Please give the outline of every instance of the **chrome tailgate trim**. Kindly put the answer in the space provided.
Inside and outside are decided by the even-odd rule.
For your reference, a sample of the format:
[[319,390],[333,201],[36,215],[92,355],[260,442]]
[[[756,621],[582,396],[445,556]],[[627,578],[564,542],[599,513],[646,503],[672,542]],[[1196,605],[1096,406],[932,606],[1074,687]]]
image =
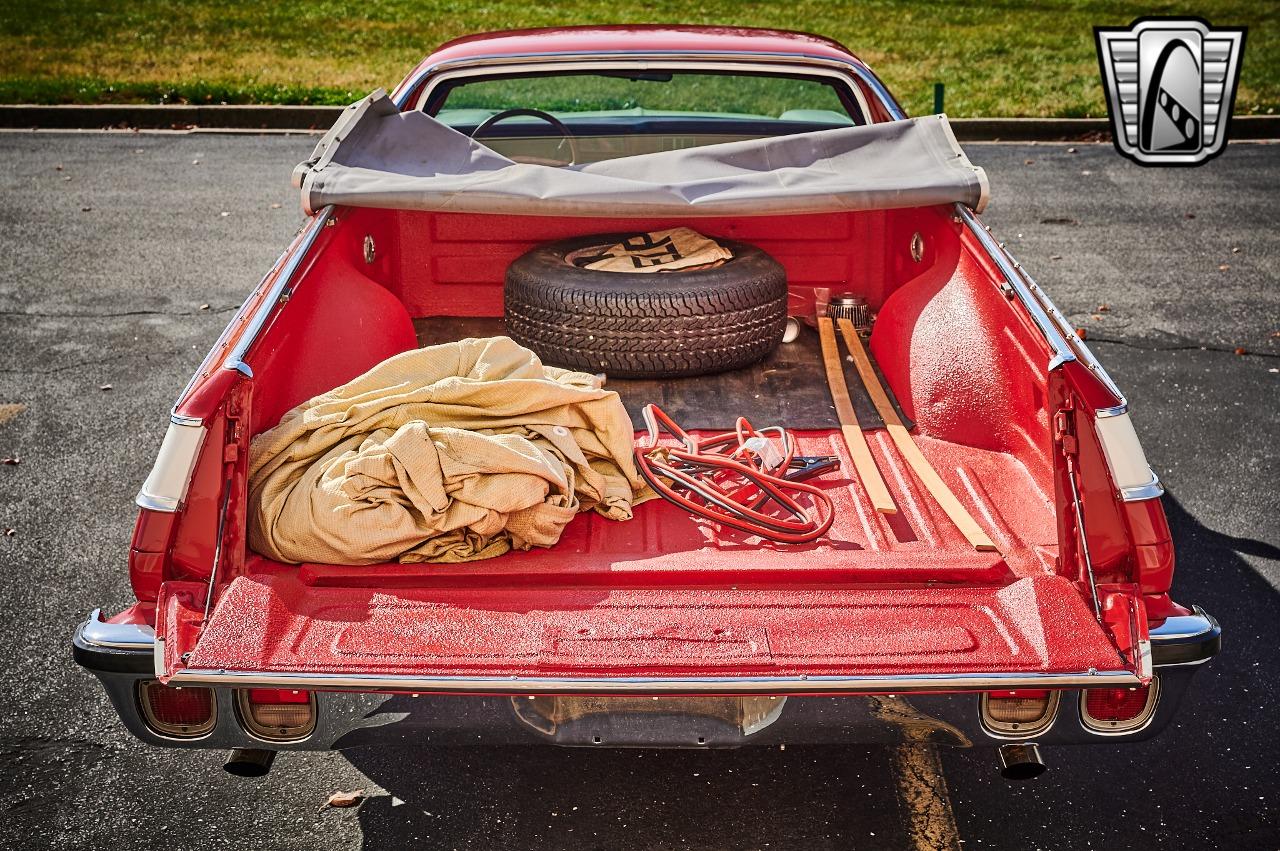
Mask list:
[[1043,673],[1034,672],[917,674],[898,676],[805,676],[689,678],[648,678],[430,677],[292,672],[257,672],[214,669],[180,669],[169,678],[169,684],[246,687],[278,687],[371,692],[463,693],[498,695],[561,694],[723,694],[748,695],[933,692],[1028,688],[1061,688],[1141,685],[1137,674],[1126,670]]

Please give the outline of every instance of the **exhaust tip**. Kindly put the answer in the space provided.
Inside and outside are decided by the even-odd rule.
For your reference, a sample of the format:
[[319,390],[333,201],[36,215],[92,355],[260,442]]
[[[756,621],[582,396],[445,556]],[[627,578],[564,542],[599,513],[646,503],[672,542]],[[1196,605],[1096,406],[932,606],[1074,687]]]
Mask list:
[[264,776],[269,772],[277,752],[273,750],[246,748],[235,748],[230,753],[223,767],[227,772],[238,777],[255,778]]
[[999,749],[999,756],[1001,767],[1001,774],[1006,780],[1023,781],[1034,779],[1044,773],[1048,769],[1041,757],[1038,747],[1035,743],[1002,745]]

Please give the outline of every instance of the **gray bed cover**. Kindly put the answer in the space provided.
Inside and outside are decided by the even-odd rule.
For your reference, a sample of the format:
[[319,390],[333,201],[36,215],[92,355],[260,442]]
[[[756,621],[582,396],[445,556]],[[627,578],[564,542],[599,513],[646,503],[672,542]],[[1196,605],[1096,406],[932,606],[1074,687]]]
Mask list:
[[979,212],[988,200],[988,185],[984,170],[969,163],[942,115],[660,152],[564,167],[515,162],[420,111],[400,112],[381,89],[349,107],[317,146],[312,158],[295,168],[293,184],[301,190],[303,210],[311,213],[327,205],[477,213],[563,216],[736,216],[871,210],[962,203]]

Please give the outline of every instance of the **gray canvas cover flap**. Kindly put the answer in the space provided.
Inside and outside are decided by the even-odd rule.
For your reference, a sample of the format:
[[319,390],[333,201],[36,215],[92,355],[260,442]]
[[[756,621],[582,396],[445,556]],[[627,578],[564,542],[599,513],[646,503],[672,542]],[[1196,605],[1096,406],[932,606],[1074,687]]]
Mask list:
[[980,212],[989,196],[985,172],[968,161],[942,115],[646,154],[566,167],[517,163],[419,111],[400,112],[381,89],[348,108],[317,146],[312,158],[295,169],[294,184],[301,190],[303,207],[309,214],[327,205],[500,214],[576,216],[711,216],[850,211],[926,206],[961,202]]

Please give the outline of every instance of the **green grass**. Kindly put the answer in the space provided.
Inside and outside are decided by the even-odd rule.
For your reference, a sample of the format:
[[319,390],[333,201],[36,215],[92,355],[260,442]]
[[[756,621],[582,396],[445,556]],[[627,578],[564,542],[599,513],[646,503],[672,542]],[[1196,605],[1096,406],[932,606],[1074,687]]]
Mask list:
[[1192,5],[1164,2],[1051,2],[1030,7],[1020,2],[957,3],[880,0],[843,4],[829,0],[797,0],[776,3],[733,0],[596,0],[542,4],[521,0],[485,0],[473,3],[438,0],[367,0],[357,3],[296,0],[236,2],[140,0],[70,0],[36,4],[0,0],[0,102],[55,103],[189,102],[343,104],[378,86],[389,88],[440,42],[463,34],[516,27],[645,21],[757,26],[807,30],[836,38],[867,60],[912,113],[931,112],[933,82],[946,83],[946,111],[953,116],[1097,116],[1105,114],[1092,34],[1093,25],[1125,25],[1140,15],[1197,14],[1218,25],[1249,26],[1237,113],[1268,113],[1280,108],[1280,3],[1210,0]]

